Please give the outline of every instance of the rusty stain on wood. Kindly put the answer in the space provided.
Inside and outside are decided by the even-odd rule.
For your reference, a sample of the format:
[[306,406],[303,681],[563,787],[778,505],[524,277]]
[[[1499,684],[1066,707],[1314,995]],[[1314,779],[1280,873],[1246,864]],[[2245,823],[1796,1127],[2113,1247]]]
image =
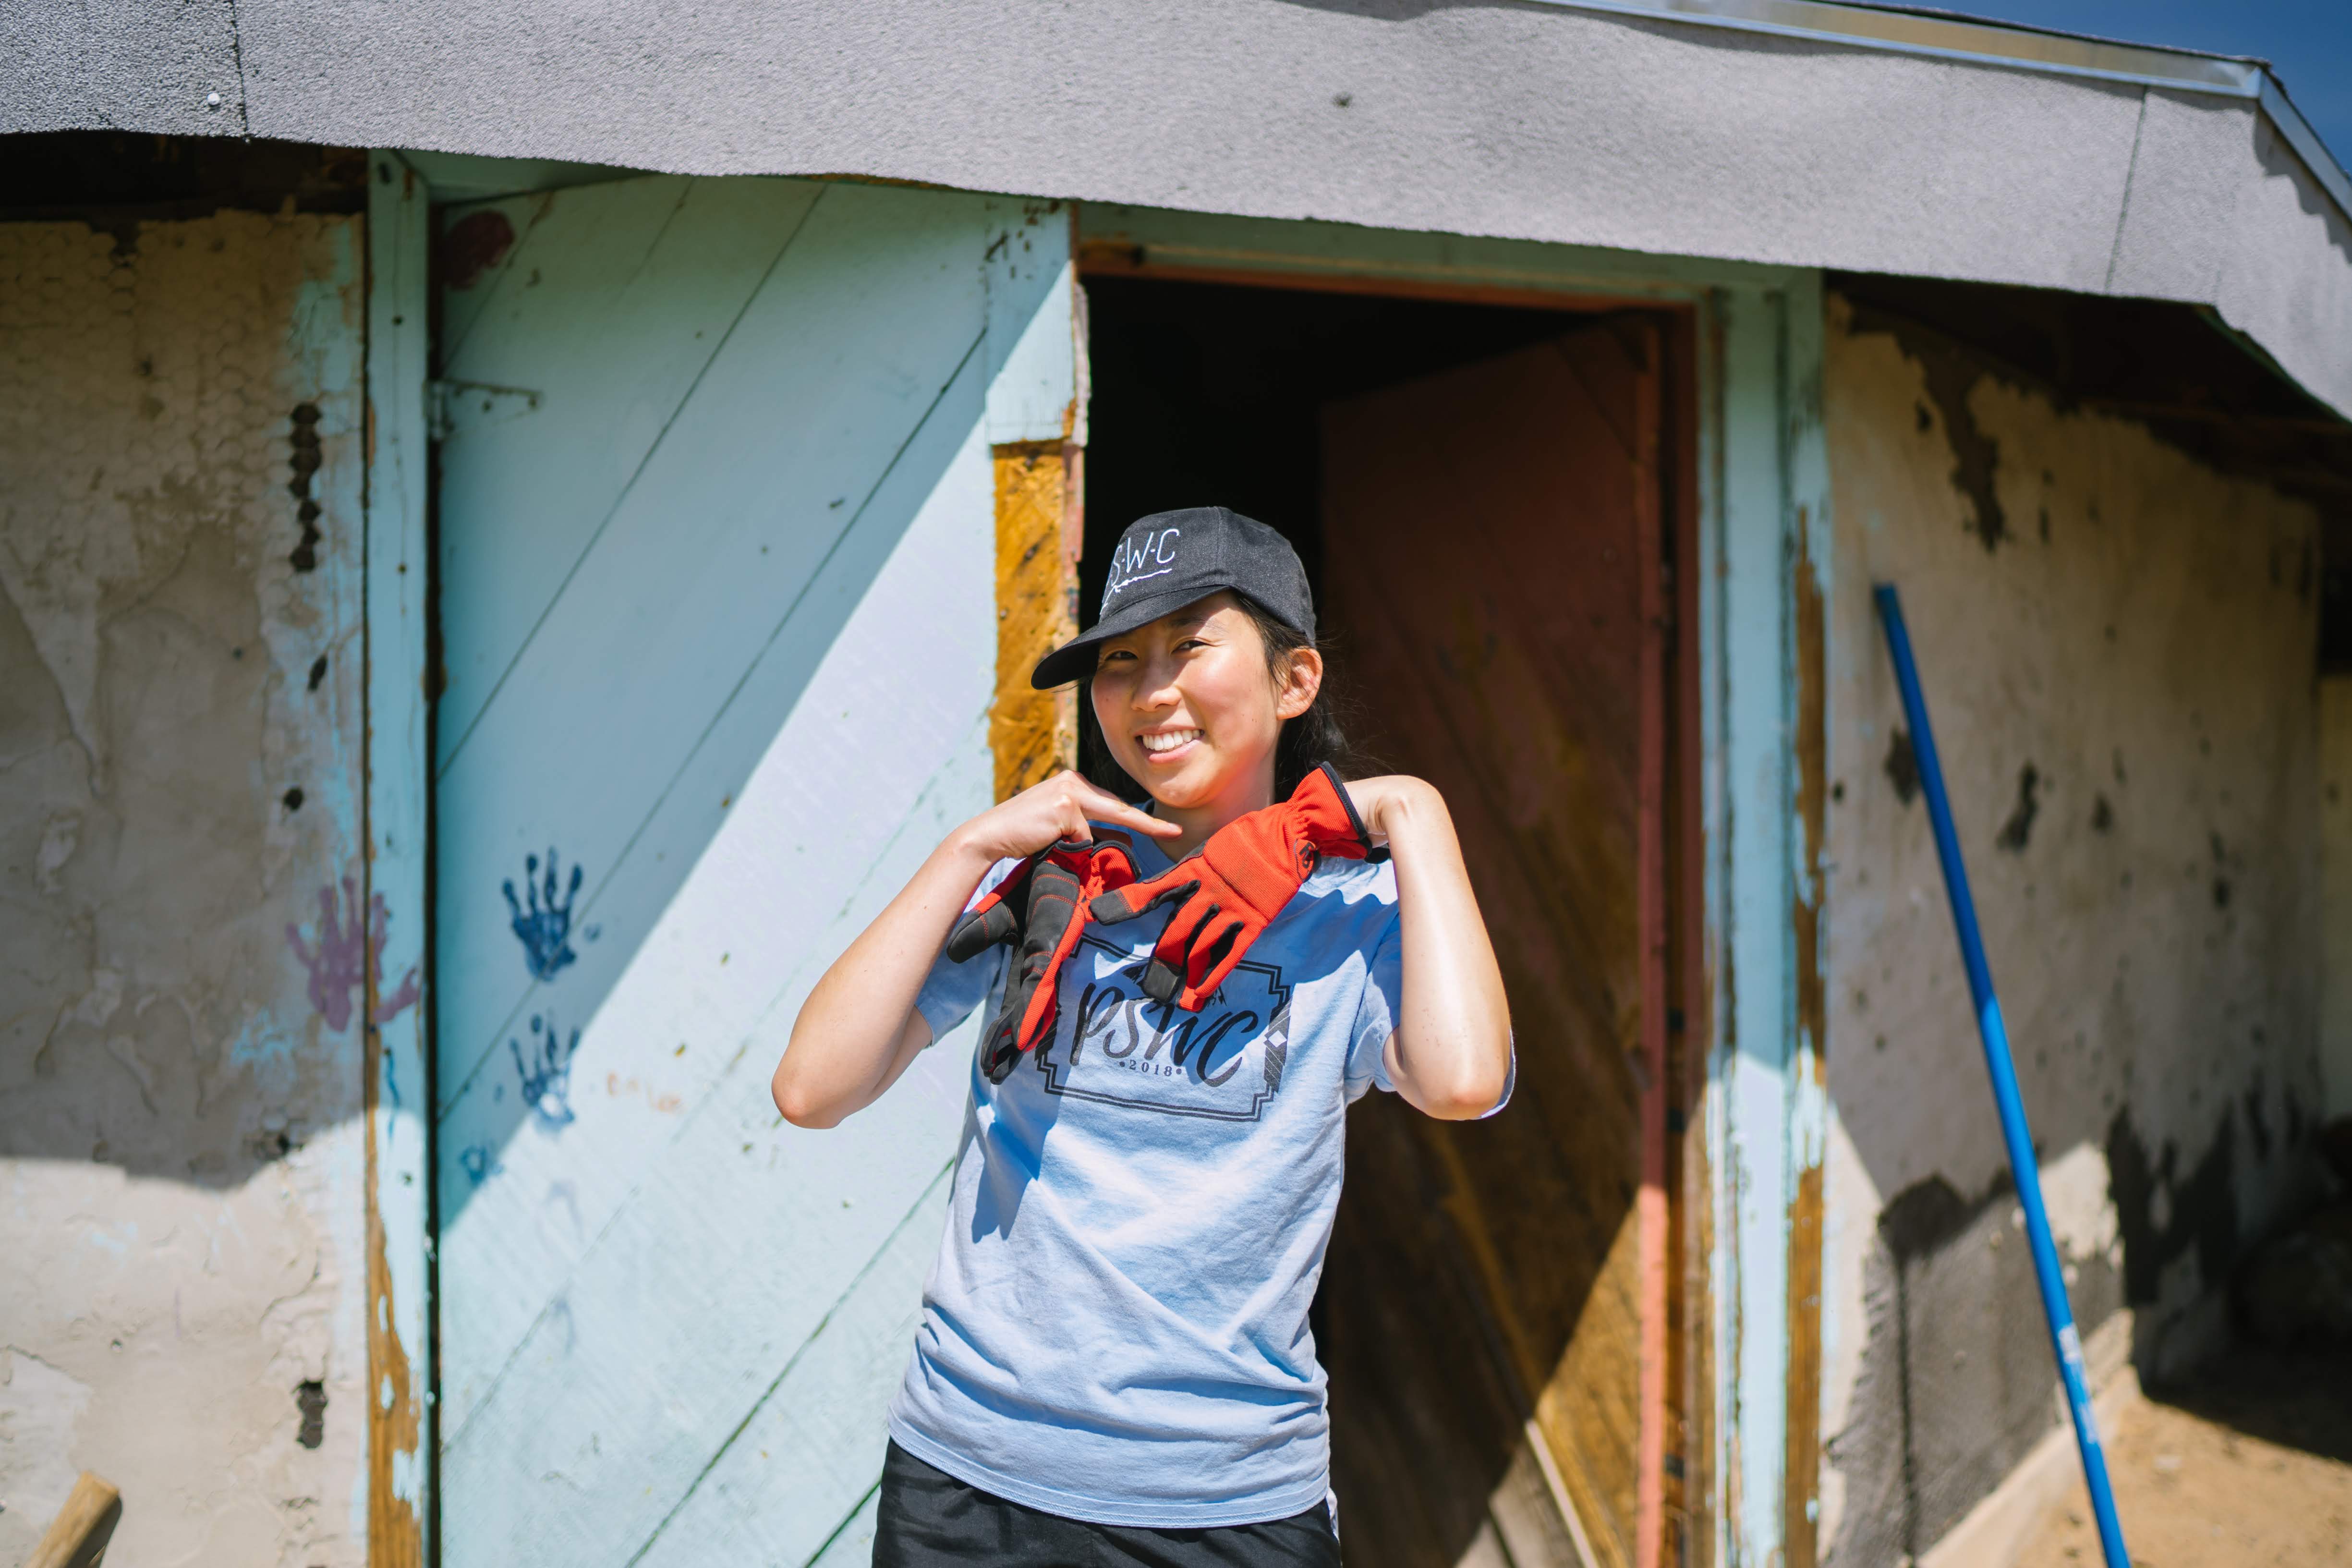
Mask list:
[[1659,471],[1666,489],[1664,525],[1664,598],[1669,615],[1667,693],[1669,721],[1664,790],[1665,884],[1669,895],[1663,1080],[1662,1174],[1666,1197],[1663,1452],[1659,1457],[1659,1565],[1690,1563],[1696,1542],[1712,1541],[1712,1310],[1709,1286],[1711,1188],[1705,1138],[1706,1044],[1712,1037],[1706,939],[1702,781],[1704,753],[1698,651],[1698,322],[1693,311],[1664,314],[1664,411]]
[[[1673,1564],[1704,1562],[1715,1536],[1716,1423],[1714,1333],[1715,1300],[1710,1273],[1714,1243],[1713,1176],[1705,1138],[1685,1132],[1680,1139],[1680,1200],[1673,1208],[1680,1260],[1677,1333],[1675,1341],[1678,1367],[1673,1384],[1678,1394],[1679,1439],[1664,1500],[1665,1517],[1678,1533],[1666,1558]],[[1706,1110],[1704,1087],[1689,1100],[1689,1128],[1703,1128]]]
[[1297,291],[1433,300],[1557,310],[1582,315],[1624,310],[1625,294],[1584,292],[1538,285],[1432,279],[1402,272],[1370,273],[1334,270],[1321,258],[1271,256],[1259,259],[1244,256],[1221,265],[1154,259],[1170,252],[1109,238],[1095,238],[1081,243],[1076,259],[1081,276],[1115,276]]
[[1663,526],[1661,334],[1653,321],[1633,322],[1627,349],[1651,374],[1633,408],[1632,447],[1642,479],[1634,492],[1641,695],[1638,747],[1636,912],[1640,946],[1639,1118],[1640,1121],[1637,1276],[1638,1369],[1634,1562],[1641,1568],[1654,1568],[1661,1559],[1665,1479],[1668,1221],[1665,1154],[1670,885],[1666,840],[1671,613]]
[[[1825,616],[1820,582],[1810,555],[1807,512],[1799,509],[1792,586],[1795,642],[1797,805],[1804,875],[1792,910],[1799,1072],[1818,1087],[1823,1079],[1826,1007],[1821,950],[1823,894],[1822,855],[1826,818]],[[1817,1525],[1820,1458],[1822,1231],[1822,1173],[1817,1154],[1801,1157],[1788,1226],[1788,1361],[1783,1527],[1785,1568],[1813,1568],[1818,1560]]]
[[1785,1479],[1784,1549],[1782,1560],[1787,1568],[1811,1568],[1817,1562],[1822,1258],[1823,1172],[1820,1164],[1812,1163],[1799,1171],[1797,1193],[1789,1208],[1788,1316],[1790,1321],[1788,1436]]
[[1043,654],[1076,634],[1076,565],[1082,530],[1078,505],[1082,449],[1069,442],[1002,444],[993,449],[996,542],[997,666],[989,727],[996,799],[1002,800],[1076,763],[1076,695],[1072,689],[1038,692],[1030,687],[1030,672]]
[[1796,680],[1795,737],[1798,816],[1802,833],[1805,876],[1793,910],[1796,971],[1795,980],[1801,1048],[1810,1047],[1817,1082],[1824,1052],[1823,1026],[1826,1016],[1820,947],[1822,925],[1822,850],[1825,830],[1826,800],[1825,634],[1822,595],[1806,542],[1808,518],[1801,508],[1797,520],[1798,543],[1793,578]]
[[[371,1020],[364,1028],[366,1233],[366,1284],[368,1484],[368,1561],[372,1568],[423,1568],[423,1525],[412,1496],[400,1496],[396,1479],[404,1468],[412,1480],[421,1468],[422,1423],[410,1360],[398,1333],[386,1234],[378,1196],[380,1175],[378,1146],[383,1058],[380,1029]],[[368,1018],[373,1017],[374,981],[370,978]]]

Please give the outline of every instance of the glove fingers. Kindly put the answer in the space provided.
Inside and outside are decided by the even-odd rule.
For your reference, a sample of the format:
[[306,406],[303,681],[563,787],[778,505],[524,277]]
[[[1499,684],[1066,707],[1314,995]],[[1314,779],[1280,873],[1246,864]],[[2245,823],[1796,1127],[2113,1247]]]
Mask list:
[[1196,989],[1212,965],[1230,950],[1238,915],[1224,913],[1222,904],[1208,904],[1192,930],[1184,950],[1184,971],[1188,988]]
[[1001,900],[977,908],[961,918],[950,934],[945,953],[954,963],[967,962],[990,947],[1012,940],[1017,933],[1020,921],[1013,905]]
[[1037,985],[1032,993],[1014,1040],[1014,1047],[1021,1052],[1031,1052],[1051,1035],[1057,1012],[1057,984],[1050,977]]
[[1031,858],[978,900],[951,931],[946,953],[953,962],[966,962],[992,944],[1018,938],[1023,926],[1037,858]]
[[1170,902],[1189,899],[1202,886],[1197,876],[1173,881],[1165,877],[1108,891],[1094,899],[1089,908],[1093,920],[1105,924],[1121,923]]
[[1169,920],[1153,949],[1154,960],[1176,972],[1180,977],[1189,969],[1189,956],[1204,924],[1215,917],[1220,905],[1203,899],[1196,898],[1179,907]]
[[1008,1010],[991,1022],[981,1050],[980,1064],[983,1073],[992,1084],[1000,1084],[1008,1077],[1018,1056]]
[[1155,956],[1149,963],[1140,981],[1141,989],[1154,1001],[1162,1005],[1175,1005],[1183,989],[1183,977],[1181,971]]
[[1235,968],[1251,944],[1252,931],[1248,924],[1236,917],[1231,917],[1207,932],[1193,946],[1187,967],[1187,987],[1180,1005],[1190,1011],[1201,1011]]
[[[1084,905],[1070,905],[1042,974],[1033,991],[1017,1036],[1017,1048],[1024,1052],[1034,1050],[1051,1036],[1058,1009],[1058,976],[1063,966],[1078,944],[1086,923]],[[1042,928],[1033,927],[1042,936]]]

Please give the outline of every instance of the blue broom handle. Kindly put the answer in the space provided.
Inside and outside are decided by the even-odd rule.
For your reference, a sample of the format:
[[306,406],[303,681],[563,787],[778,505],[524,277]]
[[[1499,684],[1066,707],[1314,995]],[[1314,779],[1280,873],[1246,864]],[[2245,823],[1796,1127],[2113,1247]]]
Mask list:
[[2089,1394],[2083,1356],[2041,1190],[2037,1163],[1998,998],[1995,994],[1929,720],[1896,588],[1881,583],[1873,591],[1897,678],[1916,768],[1928,809],[2014,1184],[2021,1205],[2041,1300],[2072,1417],[2082,1466],[2108,1568],[2130,1568]]

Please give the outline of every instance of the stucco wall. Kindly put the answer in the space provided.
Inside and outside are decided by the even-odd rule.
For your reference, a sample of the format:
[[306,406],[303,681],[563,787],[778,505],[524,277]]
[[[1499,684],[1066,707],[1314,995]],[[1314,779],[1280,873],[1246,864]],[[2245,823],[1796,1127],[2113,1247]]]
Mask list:
[[2063,409],[1945,342],[1832,299],[1824,385],[1835,542],[1830,593],[1829,1071],[1823,1535],[1837,1563],[1884,1564],[1934,1542],[2053,1425],[2054,1378],[1922,800],[1906,771],[1900,702],[1868,596],[1874,579],[1902,587],[2075,1305],[2096,1376],[2132,1361],[2158,1379],[2226,1332],[2221,1273],[2305,1179],[2302,1147],[2320,1109],[2315,518],[2305,505],[2210,471],[2125,420]]
[[85,1467],[122,1487],[125,1514],[108,1560],[125,1563],[331,1566],[365,1561],[359,986],[366,943],[344,888],[359,868],[362,270],[358,221],[289,212],[91,229],[79,224],[0,225],[0,1559],[19,1561]]

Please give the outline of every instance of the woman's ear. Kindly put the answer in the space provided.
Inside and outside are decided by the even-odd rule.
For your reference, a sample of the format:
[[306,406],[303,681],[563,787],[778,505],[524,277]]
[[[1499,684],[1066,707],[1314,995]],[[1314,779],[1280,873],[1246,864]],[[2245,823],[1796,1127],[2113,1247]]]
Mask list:
[[1284,721],[1298,717],[1309,710],[1318,694],[1325,668],[1320,652],[1310,647],[1294,649],[1287,655],[1286,668],[1277,691],[1277,717]]

